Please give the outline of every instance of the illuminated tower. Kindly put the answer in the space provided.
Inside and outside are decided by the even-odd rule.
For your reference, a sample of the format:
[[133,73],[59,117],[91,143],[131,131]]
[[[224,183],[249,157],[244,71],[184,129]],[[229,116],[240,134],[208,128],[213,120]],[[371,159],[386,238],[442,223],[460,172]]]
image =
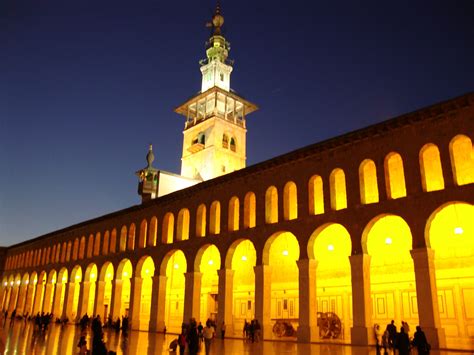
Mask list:
[[230,45],[223,36],[221,30],[224,20],[218,3],[212,21],[209,25],[212,29],[212,34],[206,45],[206,52],[207,58],[200,61],[202,77],[202,83],[201,92],[178,107],[175,112],[186,117],[184,132],[182,158],[181,175],[189,178],[207,180],[246,167],[246,116],[257,109],[256,105],[242,98],[230,89],[230,78],[233,63],[228,58]]

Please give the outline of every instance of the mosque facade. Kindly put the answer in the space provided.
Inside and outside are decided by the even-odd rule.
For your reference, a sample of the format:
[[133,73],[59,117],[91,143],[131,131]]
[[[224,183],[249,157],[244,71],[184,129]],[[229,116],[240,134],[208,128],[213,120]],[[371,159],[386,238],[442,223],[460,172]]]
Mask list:
[[[46,312],[75,324],[85,313],[113,319],[128,315],[132,329],[156,332],[179,332],[182,324],[194,318],[199,321],[214,320],[219,328],[225,323],[227,336],[241,336],[244,322],[255,318],[261,323],[263,339],[285,339],[303,342],[334,342],[366,345],[374,343],[374,324],[386,325],[393,319],[398,328],[403,320],[408,323],[412,334],[416,325],[420,325],[434,348],[474,348],[474,149],[474,92],[372,126],[302,148],[246,168],[246,116],[259,108],[229,88],[233,62],[228,59],[230,47],[220,31],[224,21],[218,7],[212,20],[212,34],[207,44],[207,58],[201,62],[202,91],[175,110],[185,117],[181,175],[173,175],[154,168],[151,148],[147,167],[137,172],[142,204],[65,228],[0,250],[0,305],[2,310],[22,315]],[[159,190],[162,178],[167,189]]]

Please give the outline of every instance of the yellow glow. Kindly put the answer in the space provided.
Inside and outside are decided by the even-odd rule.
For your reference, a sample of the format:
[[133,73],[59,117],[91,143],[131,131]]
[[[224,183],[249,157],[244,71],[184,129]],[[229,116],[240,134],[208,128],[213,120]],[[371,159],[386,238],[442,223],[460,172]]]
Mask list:
[[95,274],[93,272],[91,275],[92,280],[95,276]]
[[327,248],[329,252],[330,251],[334,251],[334,245],[330,244],[329,244]]
[[125,271],[123,274],[124,277],[128,277],[128,273]]
[[282,255],[286,256],[290,255],[289,254],[288,250],[283,250]]
[[330,177],[330,192],[331,208],[334,210],[339,210],[347,208],[346,186],[345,175],[344,170],[337,168],[331,172]]
[[452,139],[450,145],[450,149],[451,161],[453,169],[453,174],[457,185],[465,185],[474,182],[474,151],[472,142],[470,138],[463,135],[459,135]]
[[145,272],[147,274],[149,274],[149,269],[146,269]]
[[78,275],[76,275],[75,279],[78,280],[80,279],[80,276]]
[[12,280],[10,283],[11,287],[12,286],[14,282]]
[[67,277],[65,274],[62,279],[63,284],[64,283],[67,282]]
[[454,228],[454,232],[456,235],[460,235],[464,233],[464,231],[462,227],[456,227]]
[[398,153],[393,152],[388,154],[385,160],[385,176],[387,192],[387,196],[391,199],[395,199],[407,196],[406,195],[406,188],[403,161],[401,157]]
[[35,284],[37,284],[37,280],[35,278],[34,283]]
[[174,264],[174,269],[178,269],[179,268],[179,264],[175,263],[177,264]]
[[385,244],[389,245],[392,244],[392,239],[389,237],[388,236],[385,240]]
[[379,200],[379,195],[378,190],[376,168],[375,164],[372,160],[368,159],[362,162],[359,168],[360,194],[361,198],[361,202],[364,204],[377,203]]
[[422,177],[422,183],[424,191],[430,192],[444,189],[444,180],[439,150],[437,146],[431,143],[426,145],[421,149],[419,158],[420,162]]
[[4,286],[7,286],[9,284],[6,282],[5,281]]
[[111,274],[109,273],[105,276],[108,278],[112,277],[111,276]]
[[209,265],[213,265],[214,261],[213,263],[213,260],[209,260],[208,263]]
[[29,280],[25,280],[25,284],[29,284]]
[[19,279],[16,283],[17,283],[18,286],[20,283],[21,283]]
[[247,256],[243,255],[241,259],[243,261],[247,261]]

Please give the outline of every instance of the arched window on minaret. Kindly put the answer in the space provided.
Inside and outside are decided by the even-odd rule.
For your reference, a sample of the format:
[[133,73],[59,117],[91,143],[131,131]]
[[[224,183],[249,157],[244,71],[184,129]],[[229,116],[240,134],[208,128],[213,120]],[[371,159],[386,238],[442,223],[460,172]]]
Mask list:
[[229,139],[227,135],[225,134],[223,134],[222,144],[223,148],[227,148],[225,149],[229,148]]
[[230,140],[230,150],[234,152],[236,152],[236,142],[234,137],[233,136]]

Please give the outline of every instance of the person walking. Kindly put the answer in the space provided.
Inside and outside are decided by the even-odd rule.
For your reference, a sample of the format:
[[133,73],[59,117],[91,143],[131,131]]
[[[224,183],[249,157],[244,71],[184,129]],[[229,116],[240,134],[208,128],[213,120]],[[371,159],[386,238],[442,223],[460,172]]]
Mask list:
[[417,349],[419,355],[429,355],[431,347],[426,338],[425,334],[422,330],[420,326],[416,326],[416,330],[414,334],[413,342],[412,343]]
[[206,355],[209,355],[213,338],[214,338],[215,333],[214,329],[211,324],[210,320],[207,320],[206,325],[206,326],[203,331],[203,334],[205,346],[205,351]]
[[381,351],[382,343],[382,333],[379,324],[375,324],[374,327],[374,334],[376,342],[376,355],[380,355]]
[[189,354],[191,355],[195,355],[198,353],[199,347],[199,341],[197,327],[196,321],[193,319],[191,319],[190,323],[186,337],[186,340],[188,344]]
[[394,348],[397,335],[397,329],[394,323],[394,320],[391,320],[391,323],[388,324],[386,328],[389,334],[389,346],[390,348]]
[[409,355],[410,353],[410,343],[408,335],[405,331],[406,330],[402,327],[399,334],[398,334],[396,342],[396,347],[400,353],[397,354],[402,355]]
[[221,328],[221,339],[224,339],[225,335],[226,327],[226,325],[224,321],[222,321]]

